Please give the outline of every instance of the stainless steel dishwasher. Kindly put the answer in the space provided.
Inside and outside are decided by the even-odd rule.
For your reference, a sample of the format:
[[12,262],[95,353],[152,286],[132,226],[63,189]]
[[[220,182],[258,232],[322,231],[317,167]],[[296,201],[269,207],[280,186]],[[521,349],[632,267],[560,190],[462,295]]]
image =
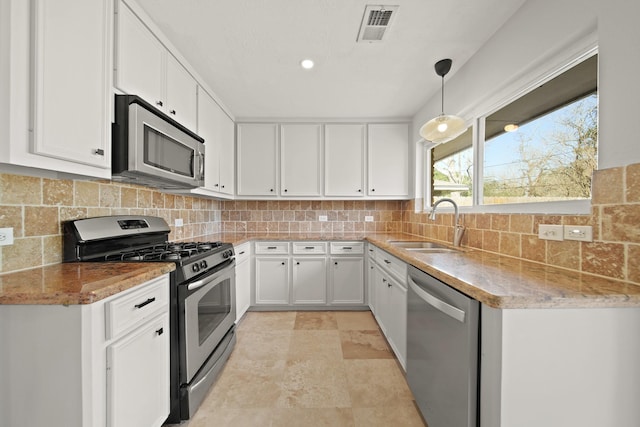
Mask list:
[[442,282],[410,265],[408,273],[409,278],[407,324],[407,379],[417,404],[430,427],[476,427],[478,422],[477,412],[479,305],[477,301],[459,292]]

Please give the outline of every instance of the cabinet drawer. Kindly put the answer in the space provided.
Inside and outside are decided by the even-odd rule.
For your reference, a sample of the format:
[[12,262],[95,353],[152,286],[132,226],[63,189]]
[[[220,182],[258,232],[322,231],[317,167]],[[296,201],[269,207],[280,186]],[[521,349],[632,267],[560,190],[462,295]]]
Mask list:
[[326,243],[322,242],[293,242],[293,254],[326,254]]
[[390,254],[385,251],[378,249],[376,252],[376,259],[378,264],[385,270],[389,273],[393,275],[396,279],[406,287],[407,268],[407,264],[403,261]]
[[133,290],[106,303],[105,307],[106,313],[106,338],[111,339],[116,337],[125,332],[138,326],[151,317],[164,310],[168,310],[169,287],[170,286],[168,274],[156,279],[155,279],[140,289]]
[[289,254],[289,243],[287,242],[277,241],[279,242],[255,242],[255,254]]
[[250,244],[251,243],[247,242],[240,245],[234,247],[236,262],[237,265],[242,263],[250,258]]
[[331,254],[362,254],[364,251],[364,242],[331,242],[331,246],[330,250]]

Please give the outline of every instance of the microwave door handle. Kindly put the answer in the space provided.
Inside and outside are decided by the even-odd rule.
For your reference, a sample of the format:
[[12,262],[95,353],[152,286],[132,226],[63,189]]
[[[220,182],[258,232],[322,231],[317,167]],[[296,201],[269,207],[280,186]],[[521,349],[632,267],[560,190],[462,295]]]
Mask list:
[[201,180],[204,180],[204,170],[205,164],[204,153],[198,153],[200,158],[199,172],[199,176]]

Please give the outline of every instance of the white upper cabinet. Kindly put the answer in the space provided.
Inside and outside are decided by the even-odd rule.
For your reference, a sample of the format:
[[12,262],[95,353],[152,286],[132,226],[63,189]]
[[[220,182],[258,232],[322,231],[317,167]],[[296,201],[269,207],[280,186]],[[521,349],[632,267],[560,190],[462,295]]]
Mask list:
[[115,64],[116,68],[115,79],[115,86],[126,93],[137,95],[163,111],[165,102],[164,97],[164,79],[161,72],[165,67],[166,50],[160,42],[137,17],[125,3],[120,2],[118,6],[116,32],[117,42]]
[[173,118],[191,130],[196,130],[197,104],[197,84],[194,78],[188,72],[171,54],[167,53],[166,68],[166,112]]
[[237,145],[238,177],[237,188],[239,196],[276,196],[277,182],[277,158],[278,124],[239,124],[237,128]]
[[372,196],[392,196],[407,197],[409,193],[409,148],[408,125],[404,123],[394,124],[368,124],[368,184],[367,195]]
[[321,159],[322,137],[322,127],[318,124],[286,124],[281,126],[281,183],[280,195],[285,196],[321,196]]
[[219,106],[211,96],[201,89],[198,93],[198,121],[197,132],[205,141],[205,189],[233,196],[234,188],[234,123]]
[[117,30],[115,73],[115,86],[125,93],[140,96],[149,103],[176,120],[192,131],[196,131],[197,113],[197,82],[125,3],[120,1],[118,6],[117,17]]
[[52,2],[43,0],[25,1],[4,1],[0,18],[2,48],[0,52],[0,82],[6,90],[0,100],[0,140],[0,162],[22,166],[95,177],[107,178],[111,176],[110,169],[112,98],[111,94],[113,1],[109,0],[84,1],[78,0],[63,0]]
[[364,196],[364,172],[365,124],[326,124],[325,129],[325,196]]

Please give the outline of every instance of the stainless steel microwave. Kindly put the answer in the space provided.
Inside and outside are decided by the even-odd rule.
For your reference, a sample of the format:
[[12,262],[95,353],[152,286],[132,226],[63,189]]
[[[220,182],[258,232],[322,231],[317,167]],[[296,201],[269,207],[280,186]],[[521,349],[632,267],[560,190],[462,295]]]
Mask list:
[[129,95],[115,95],[115,120],[112,131],[112,180],[121,181],[165,189],[185,189],[204,186],[204,140],[193,132],[155,108],[137,96]]

